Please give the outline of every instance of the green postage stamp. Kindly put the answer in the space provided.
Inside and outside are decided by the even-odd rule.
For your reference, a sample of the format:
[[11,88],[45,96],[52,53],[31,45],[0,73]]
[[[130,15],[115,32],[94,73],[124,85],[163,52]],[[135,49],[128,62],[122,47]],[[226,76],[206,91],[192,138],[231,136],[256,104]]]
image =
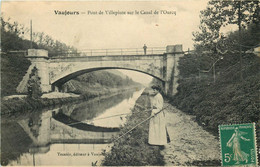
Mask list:
[[255,128],[255,124],[253,123],[248,123],[250,124],[245,124],[225,125],[221,125],[220,124],[219,129],[220,140],[221,146],[222,166],[237,166],[242,165],[253,166],[257,166],[257,152],[256,143]]

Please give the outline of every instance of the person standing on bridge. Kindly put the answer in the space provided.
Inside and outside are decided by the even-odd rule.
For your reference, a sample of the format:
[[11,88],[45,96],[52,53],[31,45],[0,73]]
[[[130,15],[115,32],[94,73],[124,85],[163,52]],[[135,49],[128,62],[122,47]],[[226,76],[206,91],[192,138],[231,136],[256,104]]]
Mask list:
[[147,47],[145,43],[143,47],[144,51],[144,55],[146,55],[146,53]]
[[164,148],[164,145],[168,144],[166,143],[171,141],[168,135],[166,126],[165,115],[164,111],[162,111],[163,105],[163,98],[161,94],[159,93],[160,91],[160,87],[155,85],[151,87],[152,89],[152,90],[150,94],[151,110],[152,108],[151,114],[152,118],[150,119],[149,130],[149,134],[148,143],[151,145],[156,145],[163,146],[160,148]]

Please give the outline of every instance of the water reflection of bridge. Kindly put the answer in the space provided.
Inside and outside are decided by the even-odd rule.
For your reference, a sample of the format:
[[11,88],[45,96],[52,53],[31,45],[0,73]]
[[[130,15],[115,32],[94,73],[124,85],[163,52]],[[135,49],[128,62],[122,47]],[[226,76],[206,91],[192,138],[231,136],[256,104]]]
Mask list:
[[40,154],[44,154],[50,151],[51,144],[63,144],[67,143],[74,144],[101,144],[108,143],[112,138],[118,134],[118,129],[114,129],[108,133],[106,128],[101,128],[95,132],[93,128],[91,131],[78,129],[72,126],[69,126],[62,122],[53,118],[52,115],[53,110],[51,110],[40,114],[38,113],[29,114],[32,115],[28,118],[17,121],[19,122],[12,121],[8,121],[8,123],[2,124],[2,128],[8,129],[10,132],[5,131],[0,134],[5,136],[2,137],[1,144],[1,165],[8,165],[10,160],[15,160],[19,157],[25,153]]
[[[32,140],[35,146],[43,146],[48,144],[57,143],[107,143],[114,136],[118,133],[119,129],[117,128],[113,128],[99,127],[89,124],[81,123],[81,121],[90,120],[96,117],[104,112],[105,108],[109,108],[121,102],[125,99],[131,98],[134,92],[130,91],[122,94],[115,95],[93,99],[88,101],[84,103],[69,105],[65,106],[45,112],[40,115],[39,114],[35,114],[29,118],[19,121],[20,125]],[[75,124],[75,122],[79,122]]]
[[[114,137],[112,136],[116,136],[119,130],[118,128],[110,129],[112,128],[102,128],[96,127],[96,129],[93,125],[89,125],[85,124],[85,126],[90,128],[81,129],[66,125],[66,122],[62,121],[61,122],[61,117],[56,117],[59,119],[56,119],[52,118],[52,113],[50,112],[46,112],[45,114],[44,112],[41,121],[41,126],[37,135],[33,134],[32,131],[28,126],[28,122],[23,120],[19,122],[20,125],[29,136],[32,140],[34,146],[46,146],[50,144],[57,143],[72,143],[76,144],[78,143],[82,144],[103,143],[107,143]],[[67,116],[62,115],[65,117]]]
[[[118,134],[118,129],[100,127],[96,127],[90,124],[85,124],[83,120],[91,120],[103,114],[105,109],[116,106],[125,99],[129,99],[133,96],[133,92],[124,92],[123,95],[111,95],[106,97],[102,97],[77,104],[71,104],[47,111],[46,110],[33,112],[21,113],[11,120],[8,118],[3,118],[1,123],[3,130],[1,133],[2,137],[1,142],[1,163],[7,165],[12,160],[19,160],[19,158],[29,156],[33,154],[40,156],[39,154],[44,155],[57,153],[51,149],[57,149],[63,150],[63,147],[59,148],[59,145],[65,145],[70,148],[73,145],[82,145],[79,147],[84,147],[87,145],[93,145],[107,143],[115,136]],[[77,126],[67,125],[75,121],[80,122]],[[56,117],[58,116],[63,117],[63,120]]]

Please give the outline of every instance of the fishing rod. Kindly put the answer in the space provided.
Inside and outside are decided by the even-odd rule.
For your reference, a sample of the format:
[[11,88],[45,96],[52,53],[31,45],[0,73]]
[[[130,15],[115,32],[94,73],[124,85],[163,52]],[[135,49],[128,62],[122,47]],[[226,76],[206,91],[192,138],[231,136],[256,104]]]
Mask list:
[[105,119],[109,118],[123,115],[128,115],[132,113],[122,113],[124,114],[119,114],[105,117],[103,117],[91,120],[91,121],[102,120],[100,119]]
[[[117,116],[125,115],[129,115],[132,114],[131,111],[130,113],[126,113],[114,115],[105,117],[103,117],[91,120],[91,121],[102,120],[100,119],[105,119]],[[143,108],[143,106],[141,106],[137,104],[136,104],[138,107]],[[149,111],[150,109],[146,110],[144,111]]]
[[[158,114],[162,111],[169,107],[170,105],[171,104],[168,105],[155,114],[151,116],[150,116],[136,125],[132,128],[120,136],[114,140],[111,140],[114,142],[118,140],[124,136],[129,133],[133,130],[138,126],[142,124],[150,119]],[[151,110],[150,108],[149,110]]]
[[[124,114],[119,114],[110,116],[104,117],[99,118],[90,120],[89,121],[94,121],[98,120],[105,119],[118,116],[125,115],[129,115],[133,113],[122,113]],[[67,124],[68,125],[73,125],[81,123],[88,123],[88,121],[80,121],[78,122]],[[135,105],[138,107],[142,108],[144,107],[137,104]],[[145,112],[150,110],[152,109],[149,109],[147,110],[142,111]]]
[[[109,118],[123,115],[128,115],[132,113],[122,113],[124,114],[119,114],[106,117],[103,117],[95,119],[89,120],[90,121],[94,121],[98,120],[105,119]],[[81,121],[77,122],[68,124],[65,125],[72,125],[82,123],[88,123],[88,121]]]
[[[124,136],[129,133],[133,130],[138,126],[142,124],[158,114],[162,111],[169,107],[170,105],[169,103],[167,106],[162,109],[157,113],[151,116],[150,116],[144,120],[142,121],[132,128],[117,138],[111,141],[112,142],[114,142],[118,140]],[[106,152],[106,148],[108,147],[112,147],[109,145],[107,145],[104,149],[105,153]],[[147,110],[145,110],[142,112],[153,110],[151,108]],[[92,161],[92,164],[96,165],[97,161],[94,163]],[[141,107],[140,104],[139,107]]]

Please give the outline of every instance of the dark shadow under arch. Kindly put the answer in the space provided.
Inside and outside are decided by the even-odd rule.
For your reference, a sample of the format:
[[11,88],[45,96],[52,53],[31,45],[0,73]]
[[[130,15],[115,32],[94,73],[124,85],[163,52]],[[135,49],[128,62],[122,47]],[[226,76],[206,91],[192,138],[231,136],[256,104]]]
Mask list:
[[80,70],[76,72],[70,74],[58,80],[53,83],[52,82],[52,86],[56,86],[59,87],[68,81],[72,79],[77,77],[78,76],[83,75],[81,74],[92,72],[101,70],[114,69],[119,69],[135,71],[143,73],[151,76],[159,80],[163,83],[165,82],[164,80],[158,77],[143,71],[138,70],[134,69],[125,68],[111,67],[102,67],[100,68],[93,68],[82,70]]

